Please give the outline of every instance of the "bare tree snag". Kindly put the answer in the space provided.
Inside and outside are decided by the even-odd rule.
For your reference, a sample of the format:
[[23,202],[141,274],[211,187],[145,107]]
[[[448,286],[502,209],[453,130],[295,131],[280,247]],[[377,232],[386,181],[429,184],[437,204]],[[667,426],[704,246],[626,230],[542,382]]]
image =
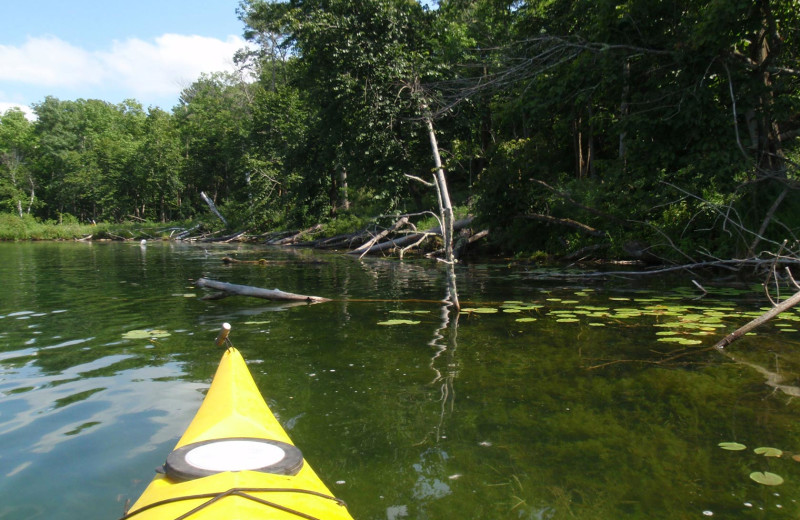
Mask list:
[[407,216],[405,216],[395,222],[393,226],[383,231],[359,247],[353,250],[348,252],[348,254],[359,254],[360,258],[364,256],[372,246],[389,234],[408,224],[409,220]]
[[[409,234],[399,238],[390,239],[372,246],[367,250],[367,254],[376,253],[397,248],[401,248],[418,241],[429,236],[442,235],[442,228],[438,226],[421,232]],[[454,222],[453,229],[456,231],[469,225],[472,221],[474,217],[468,217]]]
[[[213,289],[220,291],[226,296],[231,295],[237,295],[255,297],[275,301],[304,301],[310,303],[320,303],[330,301],[330,299],[324,297],[303,295],[285,292],[277,289],[270,290],[251,286],[233,284],[211,280],[204,278],[199,278],[196,283],[197,287]],[[212,295],[211,299],[218,299],[225,296],[218,295]]]
[[291,236],[277,240],[270,241],[269,244],[272,245],[294,245],[302,242],[307,235],[315,233],[319,231],[323,228],[322,224],[317,224],[306,229],[294,232]]
[[217,209],[213,201],[202,191],[200,193],[201,198],[206,202],[210,209],[223,223],[227,228],[228,224],[226,220]]
[[724,338],[714,345],[716,349],[721,350],[747,333],[757,327],[765,323],[781,313],[800,303],[800,291],[799,291],[783,302],[777,305],[757,318],[746,324]]
[[[466,240],[460,239],[456,240],[454,248],[454,258],[460,258],[467,246],[489,235],[489,230],[486,229],[474,234],[468,233],[462,238],[466,238]],[[432,257],[443,253],[445,249],[438,249],[438,250],[425,254],[426,257]],[[460,234],[464,234],[465,228],[461,227],[456,227],[455,230],[460,232]]]
[[431,116],[426,105],[422,104],[427,114],[424,118],[431,146],[435,167],[435,181],[439,198],[440,213],[442,219],[443,237],[445,252],[445,261],[448,265],[448,296],[455,309],[459,311],[460,307],[458,298],[454,266],[456,261],[453,254],[454,215],[447,184]]

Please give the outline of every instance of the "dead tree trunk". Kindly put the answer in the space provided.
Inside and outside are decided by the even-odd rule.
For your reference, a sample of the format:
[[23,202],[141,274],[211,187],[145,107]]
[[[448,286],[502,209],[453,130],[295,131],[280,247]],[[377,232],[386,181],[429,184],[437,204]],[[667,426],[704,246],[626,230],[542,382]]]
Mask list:
[[348,252],[348,254],[359,254],[361,259],[368,252],[370,248],[387,235],[399,229],[407,224],[409,220],[407,216],[404,216],[396,222],[392,227],[385,230],[354,250]]
[[444,170],[442,165],[441,158],[431,116],[426,113],[425,120],[435,165],[435,181],[439,198],[440,213],[442,220],[442,233],[445,251],[445,261],[447,265],[448,293],[449,298],[456,310],[460,309],[457,292],[455,272],[455,259],[453,255],[453,239],[454,217],[452,205],[450,199]]
[[275,301],[304,301],[310,303],[318,303],[330,301],[328,298],[290,293],[275,289],[271,290],[250,286],[227,283],[201,278],[196,281],[196,287],[215,289],[223,293],[212,296],[211,299],[217,299],[232,295],[238,295],[254,297]]
[[202,191],[200,193],[201,198],[206,202],[210,209],[223,223],[227,228],[228,224],[226,220],[217,209],[213,201]]
[[715,349],[723,349],[755,328],[765,323],[781,313],[800,303],[800,292],[798,292],[783,302],[777,305],[768,311],[731,333],[714,345]]
[[[388,250],[404,247],[417,241],[427,236],[443,235],[442,227],[436,227],[420,232],[413,233],[397,238],[389,239],[383,242],[374,245],[367,249],[367,254],[377,253]],[[472,221],[474,217],[468,217],[457,221],[452,225],[455,232],[469,225]]]

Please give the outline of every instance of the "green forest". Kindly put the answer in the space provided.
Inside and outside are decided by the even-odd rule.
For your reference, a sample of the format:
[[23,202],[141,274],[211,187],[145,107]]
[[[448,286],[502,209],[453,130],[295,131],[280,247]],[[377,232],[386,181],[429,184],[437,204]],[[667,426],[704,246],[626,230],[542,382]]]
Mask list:
[[249,46],[234,57],[240,73],[205,75],[186,88],[170,112],[130,100],[117,104],[91,99],[63,100],[50,96],[33,106],[34,121],[15,109],[0,116],[0,211],[3,219],[34,219],[39,222],[212,221],[200,192],[207,194],[228,219],[228,229],[256,234],[323,223],[328,233],[358,229],[371,222],[388,227],[401,215],[423,215],[437,209],[437,192],[430,186],[435,167],[426,124],[433,124],[456,214],[475,216],[474,227],[490,230],[483,247],[492,253],[569,258],[633,258],[661,262],[691,262],[800,250],[800,197],[800,3],[796,0],[442,0],[437,3],[408,0],[292,0],[284,1],[242,0],[237,11]]

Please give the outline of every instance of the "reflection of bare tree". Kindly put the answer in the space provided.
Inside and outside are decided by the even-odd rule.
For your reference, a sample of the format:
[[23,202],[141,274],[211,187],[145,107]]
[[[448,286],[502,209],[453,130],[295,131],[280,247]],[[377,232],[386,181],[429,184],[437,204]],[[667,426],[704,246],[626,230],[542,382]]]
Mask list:
[[[433,338],[428,344],[435,349],[429,365],[435,376],[430,385],[439,385],[440,391],[440,413],[438,422],[431,432],[437,443],[444,435],[443,431],[446,417],[454,411],[455,395],[454,381],[458,373],[458,367],[455,357],[457,346],[457,336],[459,312],[448,299],[442,306],[440,313],[441,322],[439,327],[435,330]],[[451,312],[454,313],[451,319]]]

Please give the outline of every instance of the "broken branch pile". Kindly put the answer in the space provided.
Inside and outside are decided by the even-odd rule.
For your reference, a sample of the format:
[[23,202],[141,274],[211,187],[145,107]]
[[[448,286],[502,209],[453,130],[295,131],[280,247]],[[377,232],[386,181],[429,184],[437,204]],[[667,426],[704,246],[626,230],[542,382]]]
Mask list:
[[[348,254],[358,255],[377,254],[397,251],[401,254],[409,249],[420,246],[431,237],[442,236],[441,226],[419,231],[410,220],[411,215],[401,215],[389,227],[381,228],[375,225],[350,234],[346,234],[310,241],[301,241],[297,239],[303,235],[307,235],[310,230],[292,232],[288,237],[284,235],[277,239],[268,240],[266,244],[275,245],[291,245],[324,249],[347,250]],[[461,231],[464,242],[461,252],[468,245],[486,236],[488,231],[484,230],[474,234],[470,228],[473,218],[471,216],[454,222],[454,231]],[[427,256],[439,254],[441,251],[435,251]]]

